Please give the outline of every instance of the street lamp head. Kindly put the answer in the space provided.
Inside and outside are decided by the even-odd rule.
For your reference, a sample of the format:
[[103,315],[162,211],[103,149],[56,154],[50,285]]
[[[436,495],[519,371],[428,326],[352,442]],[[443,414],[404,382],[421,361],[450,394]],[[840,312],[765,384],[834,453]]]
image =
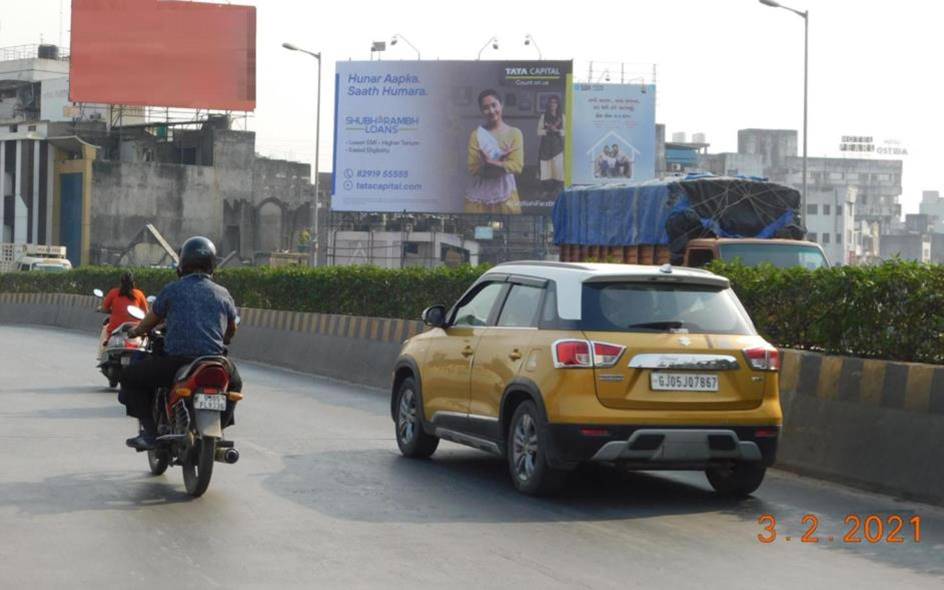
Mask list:
[[287,42],[282,44],[282,47],[289,50],[295,51],[299,51],[300,49],[292,43],[287,43]]
[[495,39],[492,44],[492,48],[496,51],[499,47],[498,41],[499,40]]
[[396,45],[398,41],[398,37],[395,35],[394,35],[390,42],[391,47]]
[[782,6],[779,3],[774,0],[759,0],[760,3],[770,7],[778,8]]

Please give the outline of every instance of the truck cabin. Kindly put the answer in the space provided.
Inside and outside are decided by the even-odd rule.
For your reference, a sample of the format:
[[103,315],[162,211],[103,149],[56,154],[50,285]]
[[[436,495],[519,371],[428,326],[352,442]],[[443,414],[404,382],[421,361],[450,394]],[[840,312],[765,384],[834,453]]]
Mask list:
[[829,263],[821,246],[813,242],[781,239],[694,239],[686,247],[684,266],[700,268],[717,259],[730,262],[737,260],[747,266],[756,266],[767,263],[779,268],[787,268],[799,266],[808,270],[829,267]]

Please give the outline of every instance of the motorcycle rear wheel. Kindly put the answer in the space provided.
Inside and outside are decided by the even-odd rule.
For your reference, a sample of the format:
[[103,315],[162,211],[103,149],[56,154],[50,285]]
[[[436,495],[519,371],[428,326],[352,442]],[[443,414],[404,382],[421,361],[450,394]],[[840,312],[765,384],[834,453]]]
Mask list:
[[187,493],[193,497],[199,497],[203,495],[208,487],[212,476],[217,441],[217,437],[195,437],[193,445],[185,454],[182,466],[185,486]]

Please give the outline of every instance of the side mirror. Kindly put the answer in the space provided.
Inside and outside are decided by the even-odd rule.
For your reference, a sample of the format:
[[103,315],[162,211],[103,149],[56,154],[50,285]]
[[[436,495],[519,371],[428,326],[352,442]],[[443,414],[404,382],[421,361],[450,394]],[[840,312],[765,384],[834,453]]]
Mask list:
[[142,320],[147,314],[139,307],[132,305],[127,306],[127,311],[129,315],[138,320]]
[[238,315],[237,314],[234,321],[235,325],[239,326],[241,323],[241,317]]
[[425,309],[422,314],[422,320],[427,326],[438,327],[445,327],[446,319],[446,311],[444,305],[434,305]]
[[93,295],[98,298],[103,298],[104,294],[102,290],[97,288],[93,290]]
[[146,300],[149,305],[152,305],[156,300],[156,296],[152,295],[146,297]]

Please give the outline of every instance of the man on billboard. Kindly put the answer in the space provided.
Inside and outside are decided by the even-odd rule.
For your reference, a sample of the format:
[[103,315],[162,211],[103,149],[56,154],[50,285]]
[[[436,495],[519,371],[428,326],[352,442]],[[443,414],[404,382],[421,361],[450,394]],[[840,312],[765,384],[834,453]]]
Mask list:
[[464,213],[486,213],[519,214],[521,210],[515,176],[521,173],[524,162],[522,130],[505,123],[502,117],[502,102],[496,90],[488,89],[478,94],[478,105],[485,121],[471,133],[468,144],[468,167],[472,180],[466,192]]

